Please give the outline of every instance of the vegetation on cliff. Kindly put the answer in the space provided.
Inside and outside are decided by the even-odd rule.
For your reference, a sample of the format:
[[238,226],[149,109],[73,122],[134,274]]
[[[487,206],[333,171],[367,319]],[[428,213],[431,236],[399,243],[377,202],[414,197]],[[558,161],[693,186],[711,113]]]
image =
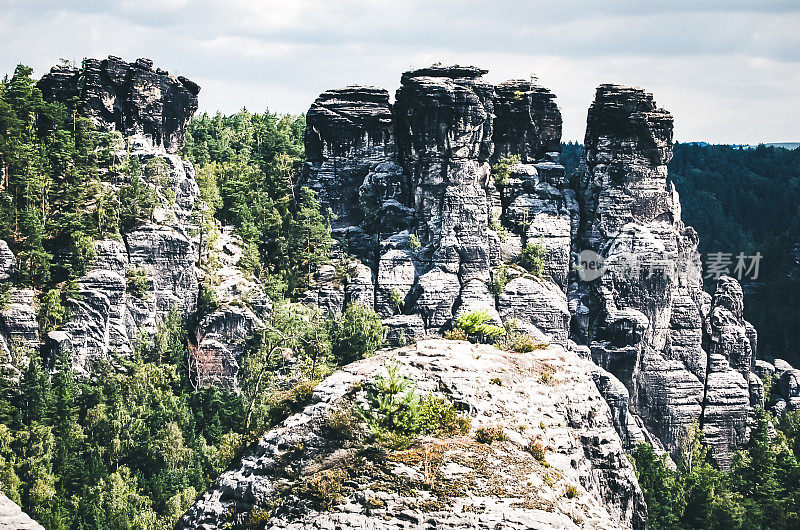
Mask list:
[[[304,118],[242,112],[232,116],[201,116],[190,123],[184,156],[195,162],[203,202],[196,213],[205,250],[218,222],[233,225],[246,244],[242,265],[269,284],[275,308],[265,330],[248,344],[248,360],[240,376],[241,393],[195,388],[188,376],[188,330],[177,310],[159,324],[156,336],[140,336],[131,358],[115,357],[90,379],[76,378],[65,353],[46,359],[37,351],[24,352],[31,358],[19,381],[0,377],[0,489],[47,528],[140,529],[169,527],[249,441],[309,401],[313,384],[343,362],[371,354],[382,343],[384,330],[375,312],[355,306],[339,318],[325,318],[321,313],[283,300],[325,259],[330,240],[328,219],[309,190],[296,185],[304,158],[302,140]],[[41,333],[56,329],[68,319],[66,298],[75,295],[74,283],[94,256],[92,240],[118,238],[152,218],[158,200],[158,182],[167,176],[163,158],[154,157],[143,164],[138,157],[126,155],[121,136],[100,131],[66,105],[44,102],[28,68],[21,66],[0,84],[0,239],[6,240],[20,262],[13,284],[33,287],[38,296],[37,309]],[[141,269],[126,270],[126,290],[142,300],[147,296],[147,276]],[[201,292],[200,311],[213,304],[213,293]],[[272,375],[283,374],[280,384]]]
[[[796,489],[800,479],[800,414],[796,411],[786,412],[779,422],[769,413],[759,409],[748,445],[737,453],[729,472],[719,471],[708,459],[702,443],[702,433],[697,433],[690,441],[687,460],[672,470],[664,458],[656,455],[650,445],[640,444],[633,455],[638,478],[647,502],[650,522],[652,530],[697,529],[709,530],[768,529],[791,529],[800,527],[800,492]],[[773,434],[770,421],[778,429]]]

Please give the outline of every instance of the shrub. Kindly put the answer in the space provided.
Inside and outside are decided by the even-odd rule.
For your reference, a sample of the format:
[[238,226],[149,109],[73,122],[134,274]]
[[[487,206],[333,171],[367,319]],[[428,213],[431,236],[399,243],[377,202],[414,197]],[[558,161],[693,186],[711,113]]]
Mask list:
[[411,234],[409,239],[409,243],[412,250],[416,250],[420,248],[421,246],[421,242],[419,238],[416,234]]
[[513,333],[508,335],[497,343],[497,347],[504,350],[520,353],[526,353],[547,348],[548,344],[540,342],[530,335],[519,333]]
[[496,296],[502,294],[509,281],[508,267],[504,265],[497,268],[493,271],[491,281],[488,287],[490,292]]
[[370,356],[383,345],[387,329],[383,325],[380,317],[373,309],[357,303],[353,303],[348,306],[343,313],[331,321],[329,334],[332,354],[337,362],[344,364]]
[[564,496],[569,499],[574,499],[579,497],[580,495],[580,491],[575,485],[569,484],[566,487],[565,491]]
[[137,268],[128,268],[125,273],[126,283],[126,291],[130,293],[133,296],[142,300],[146,300],[148,291],[148,276],[145,268],[135,267]]
[[417,437],[421,435],[451,436],[467,434],[471,426],[470,419],[458,413],[453,404],[446,400],[435,396],[429,395],[422,399],[415,395],[415,385],[407,378],[399,374],[398,365],[394,363],[387,366],[387,376],[378,375],[366,393],[367,407],[355,409],[357,415],[366,423],[368,440],[380,447],[396,449],[406,447]]
[[450,330],[444,332],[444,338],[448,340],[459,340],[468,341],[469,339],[467,334],[464,330],[459,328],[454,329]]
[[495,184],[498,186],[503,186],[507,183],[511,167],[520,163],[521,159],[518,155],[514,155],[502,158],[496,162],[492,169]]
[[546,467],[549,467],[549,463],[545,460],[546,449],[540,440],[535,438],[531,438],[525,448],[525,450],[533,456],[538,462]]
[[486,444],[490,444],[496,441],[505,441],[508,439],[502,427],[498,426],[491,426],[487,427],[481,427],[476,430],[475,437],[478,442]]
[[404,297],[401,291],[395,288],[390,293],[390,302],[393,310],[397,312],[401,311],[404,306],[405,302]]
[[544,270],[544,266],[546,255],[546,250],[542,244],[527,243],[523,249],[518,261],[518,264],[536,276],[541,276]]
[[461,415],[450,401],[431,395],[429,395],[420,401],[420,430],[421,434],[450,436],[459,435],[464,435],[468,433],[471,427],[471,421],[468,417]]
[[329,508],[339,501],[339,495],[342,490],[343,484],[349,477],[348,472],[342,468],[334,468],[320,471],[309,476],[298,489],[300,494],[310,499],[317,507],[325,509]]
[[351,408],[338,408],[329,414],[325,421],[324,429],[328,438],[340,441],[345,441],[355,439],[357,435],[359,426],[358,419]]
[[477,310],[463,313],[456,318],[454,325],[455,327],[464,331],[467,335],[476,337],[480,340],[492,339],[505,334],[505,329],[489,323],[492,317],[485,309]]
[[502,380],[498,377],[495,377],[490,380],[490,384],[493,384],[498,386],[502,386],[503,384]]

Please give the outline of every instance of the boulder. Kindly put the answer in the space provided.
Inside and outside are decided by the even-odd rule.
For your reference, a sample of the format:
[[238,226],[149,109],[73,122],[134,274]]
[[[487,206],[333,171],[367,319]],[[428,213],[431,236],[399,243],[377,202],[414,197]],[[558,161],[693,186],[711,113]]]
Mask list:
[[[228,469],[179,521],[178,529],[244,528],[250,520],[270,510],[264,528],[398,528],[417,527],[456,528],[612,528],[645,529],[647,522],[646,505],[608,407],[592,379],[593,364],[557,346],[523,355],[503,353],[493,347],[439,339],[422,341],[413,346],[385,352],[347,366],[318,385],[308,406],[266,433],[230,465]],[[327,419],[361,402],[369,382],[386,371],[387,362],[398,362],[400,373],[412,379],[419,394],[433,393],[455,403],[472,418],[470,435],[426,437],[408,451],[387,450],[378,461],[368,452],[359,453],[359,444],[336,441],[326,429]],[[474,440],[476,429],[494,426],[503,430],[509,440],[488,445]],[[534,438],[546,449],[541,463],[523,449]],[[314,484],[332,484],[322,498],[313,496]],[[545,367],[551,375],[548,383],[530,375]],[[581,493],[570,500],[563,493],[568,484]],[[544,477],[556,474],[555,482]]]
[[511,280],[499,296],[497,309],[504,323],[515,321],[520,329],[536,334],[528,328],[532,327],[544,333],[555,344],[566,345],[568,336],[570,316],[564,295],[556,285],[536,277],[527,276]]

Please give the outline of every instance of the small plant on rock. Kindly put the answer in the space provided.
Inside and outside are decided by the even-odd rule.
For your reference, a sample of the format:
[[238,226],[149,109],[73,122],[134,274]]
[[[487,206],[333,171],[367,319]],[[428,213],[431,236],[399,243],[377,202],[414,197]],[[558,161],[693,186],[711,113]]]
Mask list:
[[490,444],[496,441],[505,441],[509,439],[501,426],[489,426],[487,427],[481,427],[476,430],[475,438],[479,443]]
[[565,489],[564,496],[569,499],[574,499],[580,497],[580,490],[576,486],[572,484],[568,484]]
[[504,335],[506,332],[504,328],[496,325],[490,324],[492,317],[485,308],[460,314],[456,319],[454,323],[455,328],[463,330],[468,336],[473,337],[480,341],[484,341],[493,340],[500,336]]
[[492,172],[494,177],[494,181],[497,186],[503,186],[507,183],[510,173],[512,167],[520,163],[521,159],[518,155],[511,155],[513,156],[501,158],[493,167]]
[[506,286],[510,280],[508,272],[508,266],[503,265],[493,270],[492,274],[492,278],[488,287],[490,292],[497,297],[502,294]]
[[133,296],[142,300],[147,300],[148,280],[146,269],[137,267],[134,268],[128,268],[125,273],[126,283],[126,290]]
[[531,438],[525,448],[525,450],[529,453],[541,464],[546,467],[549,467],[549,463],[545,460],[546,449],[540,440],[536,438]]
[[464,330],[459,328],[454,329],[445,331],[444,334],[444,338],[448,340],[457,340],[468,341],[469,337]]
[[400,290],[395,288],[390,293],[390,303],[392,307],[395,312],[401,312],[405,304],[404,296]]
[[545,247],[541,244],[527,243],[523,249],[518,261],[519,265],[521,266],[537,277],[541,277],[544,271],[545,258],[547,253]]

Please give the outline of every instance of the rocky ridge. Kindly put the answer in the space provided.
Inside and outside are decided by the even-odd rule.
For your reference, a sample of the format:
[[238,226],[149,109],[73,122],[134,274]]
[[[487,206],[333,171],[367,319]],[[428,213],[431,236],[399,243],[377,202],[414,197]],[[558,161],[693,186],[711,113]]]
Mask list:
[[139,136],[145,137],[152,146],[164,148],[169,153],[176,153],[183,144],[184,132],[189,119],[198,107],[197,96],[200,89],[198,85],[183,76],[170,76],[168,72],[153,66],[152,60],[141,58],[131,64],[113,55],[105,59],[86,59],[80,68],[68,64],[55,66],[36,84],[46,99],[71,105],[77,99],[77,110],[83,115],[92,119],[100,129],[119,131],[124,137]]
[[[3,369],[16,377],[26,361],[26,352],[44,347],[45,359],[52,366],[57,351],[69,352],[75,372],[90,377],[98,363],[116,363],[130,355],[140,338],[154,335],[175,313],[181,325],[188,325],[196,316],[200,284],[211,282],[218,292],[217,307],[194,326],[197,335],[192,337],[189,363],[197,385],[217,385],[234,388],[244,341],[260,326],[271,305],[259,283],[236,266],[241,251],[230,229],[215,227],[221,234],[210,253],[215,260],[201,259],[197,214],[200,198],[192,164],[176,154],[182,145],[186,124],[197,107],[198,85],[183,77],[173,77],[144,58],[129,64],[114,56],[103,60],[88,59],[81,67],[56,66],[37,83],[45,98],[73,106],[102,130],[122,133],[116,156],[121,163],[134,158],[142,168],[151,164],[156,170],[142,179],[155,194],[156,207],[149,221],[122,232],[119,236],[94,242],[94,257],[77,283],[77,295],[68,301],[69,321],[60,329],[40,338],[33,291],[12,286],[16,261],[5,242],[0,242],[0,278],[10,281],[8,301],[0,311],[0,349]],[[110,171],[103,183],[107,192],[117,194],[128,178],[124,174]]]
[[[187,513],[177,527],[186,529],[243,528],[256,524],[266,528],[498,528],[645,528],[647,514],[642,494],[613,423],[611,412],[590,378],[595,365],[558,345],[526,355],[505,353],[493,347],[438,339],[391,351],[348,365],[316,387],[309,405],[267,433],[241,457]],[[391,362],[399,363],[399,372],[416,383],[419,395],[433,393],[452,401],[473,419],[469,435],[441,438],[428,436],[406,450],[390,451],[383,455],[362,451],[357,442],[343,442],[330,432],[330,420],[361,401],[367,384]],[[478,428],[501,427],[509,440],[482,444],[474,438]],[[546,451],[539,461],[523,448],[533,439],[539,440]]]
[[[672,116],[641,89],[610,85],[600,86],[588,114],[584,161],[578,174],[569,182],[559,161],[561,118],[552,93],[530,81],[510,81],[493,86],[483,80],[484,69],[436,66],[403,73],[393,106],[386,91],[372,87],[352,87],[324,92],[309,110],[306,138],[309,154],[305,181],[338,216],[334,232],[342,255],[357,259],[358,273],[339,286],[320,278],[314,292],[320,306],[339,313],[356,285],[364,300],[383,316],[392,340],[440,334],[451,326],[455,315],[477,309],[488,311],[496,324],[510,323],[527,332],[584,353],[606,372],[601,385],[625,419],[618,427],[628,443],[648,439],[678,458],[695,424],[703,429],[716,461],[727,467],[733,449],[747,439],[747,418],[759,394],[760,380],[752,375],[757,333],[741,316],[741,288],[730,278],[721,279],[714,298],[702,291],[702,273],[695,231],[681,222],[679,195],[668,180],[667,165],[672,155]],[[542,278],[514,264],[528,243],[542,246],[546,254]],[[580,270],[586,250],[603,266],[599,278],[585,278]]]

